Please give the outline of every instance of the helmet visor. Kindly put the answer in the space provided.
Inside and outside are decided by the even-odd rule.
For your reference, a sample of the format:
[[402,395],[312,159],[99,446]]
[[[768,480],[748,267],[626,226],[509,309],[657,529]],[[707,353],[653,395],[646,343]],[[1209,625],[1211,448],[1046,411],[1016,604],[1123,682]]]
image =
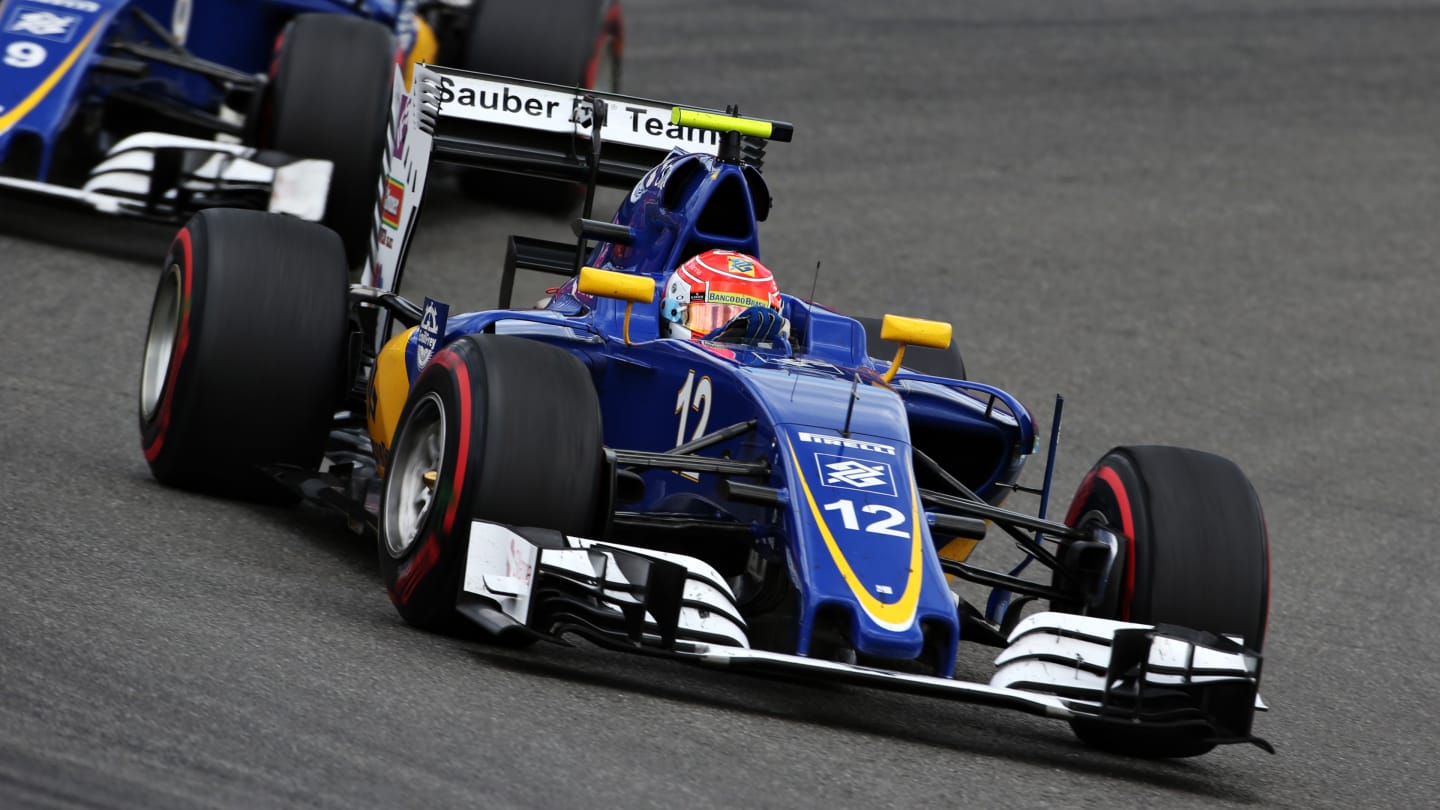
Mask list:
[[686,326],[695,334],[701,336],[708,334],[729,322],[749,307],[744,305],[695,302],[689,305]]

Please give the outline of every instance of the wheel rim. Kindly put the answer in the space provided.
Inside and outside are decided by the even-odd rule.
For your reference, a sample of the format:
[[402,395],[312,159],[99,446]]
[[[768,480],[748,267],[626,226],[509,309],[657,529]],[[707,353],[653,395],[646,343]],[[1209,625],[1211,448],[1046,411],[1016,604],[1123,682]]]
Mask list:
[[446,434],[446,417],[444,405],[436,393],[430,392],[417,402],[391,455],[385,486],[384,544],[392,557],[399,558],[411,548],[434,503],[438,475],[443,463]]
[[152,309],[145,346],[141,380],[141,417],[148,422],[154,418],[159,408],[170,369],[180,323],[181,283],[181,272],[178,264],[172,264],[162,277]]

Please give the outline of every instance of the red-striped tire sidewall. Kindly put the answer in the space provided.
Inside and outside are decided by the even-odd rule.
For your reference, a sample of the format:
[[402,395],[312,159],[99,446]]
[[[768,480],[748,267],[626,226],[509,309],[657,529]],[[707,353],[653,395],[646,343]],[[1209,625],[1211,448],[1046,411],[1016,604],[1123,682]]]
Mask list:
[[[382,571],[390,599],[405,619],[418,626],[435,626],[448,621],[461,567],[459,558],[468,539],[479,453],[474,445],[472,431],[482,429],[484,414],[477,410],[482,404],[474,395],[474,375],[483,360],[470,341],[459,341],[435,354],[418,380],[400,419],[401,433],[406,429],[411,410],[429,392],[438,394],[445,410],[445,447],[435,498],[414,543],[398,559],[391,556],[383,540],[378,544]],[[395,447],[406,438],[397,432]],[[382,498],[382,526],[386,519]]]
[[[175,423],[185,418],[183,413],[176,413],[174,406],[177,389],[184,384],[193,370],[187,362],[195,336],[192,325],[198,317],[204,317],[197,310],[197,302],[204,299],[198,286],[204,284],[203,276],[195,272],[192,227],[203,227],[198,220],[180,230],[167,253],[162,272],[168,274],[171,268],[178,265],[181,279],[179,323],[158,407],[153,417],[147,420],[142,409],[140,413],[142,448],[146,459],[155,471],[157,478],[165,479],[161,471],[166,469],[166,439],[174,430]],[[151,309],[159,303],[159,291]]]
[[1065,523],[1072,526],[1089,512],[1098,511],[1106,516],[1112,530],[1120,534],[1124,543],[1124,561],[1123,582],[1113,618],[1129,621],[1136,615],[1135,596],[1137,553],[1135,538],[1138,525],[1143,532],[1148,526],[1143,513],[1144,501],[1138,497],[1140,483],[1132,468],[1122,458],[1108,453],[1085,476],[1066,514]]
[[[235,209],[207,209],[194,216],[176,238],[162,267],[145,344],[138,418],[142,450],[156,479],[163,484],[229,496],[284,502],[291,499],[261,467],[276,464],[312,469],[319,464],[346,373],[347,312],[344,259],[338,237],[320,226],[289,217]],[[176,306],[173,318],[154,305]],[[158,330],[174,328],[173,337]]]
[[[401,617],[413,625],[445,631],[459,628],[455,608],[473,519],[479,519],[509,526],[548,529],[575,536],[597,537],[607,515],[603,481],[603,425],[593,378],[585,363],[565,348],[518,336],[485,334],[460,336],[431,359],[409,395],[391,453],[381,504],[381,536],[376,546],[387,589]],[[444,449],[431,504],[415,532],[415,540],[398,556],[391,553],[400,522],[391,509],[408,509],[405,477],[423,474],[410,445],[413,425],[430,423],[426,412],[419,409],[434,396],[445,411]]]

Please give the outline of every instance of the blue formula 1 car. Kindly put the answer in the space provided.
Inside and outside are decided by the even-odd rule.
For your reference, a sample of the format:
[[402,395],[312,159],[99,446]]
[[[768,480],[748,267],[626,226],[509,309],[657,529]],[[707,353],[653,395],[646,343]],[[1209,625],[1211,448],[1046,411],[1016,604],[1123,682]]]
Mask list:
[[[243,497],[308,499],[342,511],[356,530],[373,534],[389,596],[405,621],[429,629],[472,628],[499,643],[576,639],[718,667],[850,683],[998,706],[1066,720],[1085,742],[1138,756],[1195,756],[1225,742],[1267,743],[1252,735],[1268,601],[1268,543],[1257,493],[1234,463],[1208,453],[1163,446],[1119,447],[1104,455],[1081,483],[1063,522],[1045,518],[1052,466],[1047,463],[1037,516],[1002,508],[1038,438],[1029,411],[1005,391],[965,378],[946,323],[899,317],[854,319],[788,294],[747,306],[713,330],[674,338],[669,309],[677,267],[724,250],[734,275],[758,274],[758,227],[772,204],[758,162],[767,140],[789,140],[789,125],[486,75],[422,66],[410,91],[394,94],[369,284],[346,285],[343,251],[331,232],[289,217],[242,211],[205,210],[179,232],[160,277],[142,365],[140,423],[145,458],[161,483]],[[411,302],[397,293],[429,173],[441,162],[633,188],[610,221],[577,219],[575,243],[511,237],[498,308],[453,315],[440,301]],[[1049,573],[1035,578],[967,563],[968,548],[998,532]],[[550,272],[568,279],[534,307],[513,307],[508,299],[516,271]],[[960,641],[1001,648],[988,684],[954,677]],[[965,581],[991,589],[987,601],[961,598]]]
[[614,0],[455,0],[420,2],[413,0],[206,0],[3,0],[0,4],[0,189],[47,194],[106,212],[182,222],[198,209],[215,206],[258,208],[321,221],[341,234],[351,263],[357,265],[367,250],[392,63],[440,62],[576,86],[615,89],[622,43],[620,8]]

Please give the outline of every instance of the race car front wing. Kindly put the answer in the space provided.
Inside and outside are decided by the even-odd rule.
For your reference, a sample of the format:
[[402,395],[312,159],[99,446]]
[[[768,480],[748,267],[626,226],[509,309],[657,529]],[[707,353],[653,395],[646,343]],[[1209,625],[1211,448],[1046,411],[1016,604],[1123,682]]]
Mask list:
[[548,530],[507,528],[493,523],[473,521],[458,611],[498,636],[530,631],[555,638],[571,631],[610,645],[665,650],[681,641],[713,643],[748,648],[746,625],[730,588],[714,568],[701,561],[681,555],[572,537]]
[[317,222],[324,217],[333,164],[326,160],[302,159],[231,143],[144,131],[120,140],[92,170],[83,186],[73,187],[11,177],[0,177],[0,190],[18,191],[70,202],[102,213],[124,215],[165,222],[182,222],[201,209],[220,206],[267,210]]
[[1250,742],[1273,754],[1271,745],[1250,733],[1255,710],[1266,708],[1258,696],[1261,657],[1232,639],[1176,626],[1138,624],[1056,612],[1041,612],[1023,619],[1011,633],[989,684],[985,684],[751,649],[740,607],[724,579],[706,562],[682,555],[568,536],[555,531],[515,528],[474,521],[457,610],[493,634],[528,634],[559,641],[572,634],[613,649],[664,655],[702,665],[756,673],[809,677],[1018,710],[1034,715],[1074,721],[1171,729],[1188,728],[1215,744]]

